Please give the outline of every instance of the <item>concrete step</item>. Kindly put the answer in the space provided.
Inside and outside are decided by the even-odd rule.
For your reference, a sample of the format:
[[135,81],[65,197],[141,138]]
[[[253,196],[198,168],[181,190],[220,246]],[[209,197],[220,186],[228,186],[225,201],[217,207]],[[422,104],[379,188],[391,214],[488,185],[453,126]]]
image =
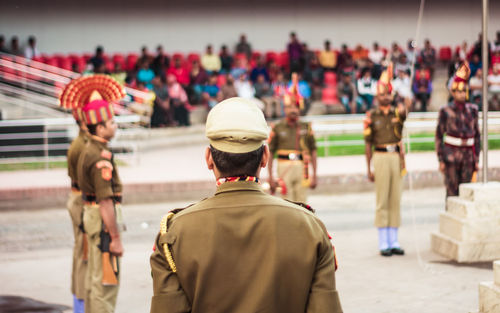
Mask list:
[[441,233],[450,237],[458,241],[500,241],[500,215],[495,217],[473,218],[464,218],[458,217],[450,213],[440,213],[440,225],[439,229]]
[[494,276],[494,281],[495,285],[499,286],[500,288],[500,260],[495,260],[493,264]]
[[491,202],[479,201],[473,202],[469,200],[464,199],[460,197],[447,197],[447,208],[448,212],[458,217],[467,218],[477,218],[491,216],[500,216],[500,203],[497,201],[489,201]]
[[482,282],[479,286],[479,308],[481,313],[500,313],[500,287],[496,285],[492,282]]
[[461,199],[468,200],[474,202],[482,202],[480,203],[491,202],[497,203],[500,196],[500,182],[490,182],[485,185],[481,183],[475,183],[461,184],[459,187],[459,196]]
[[431,250],[448,258],[456,261],[460,263],[468,263],[486,261],[491,261],[500,259],[500,241],[473,241],[461,242],[444,234],[435,232],[431,234]]

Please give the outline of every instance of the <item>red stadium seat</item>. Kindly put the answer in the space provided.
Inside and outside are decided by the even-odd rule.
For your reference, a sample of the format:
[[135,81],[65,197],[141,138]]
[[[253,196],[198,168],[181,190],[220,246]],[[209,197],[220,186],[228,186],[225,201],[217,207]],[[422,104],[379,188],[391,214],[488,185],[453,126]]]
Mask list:
[[113,63],[124,62],[125,60],[125,58],[123,54],[119,53],[115,53],[112,57],[112,59]]
[[197,53],[189,53],[187,57],[187,61],[191,64],[192,62],[196,60],[196,61],[200,61],[200,55]]
[[326,105],[334,105],[339,103],[339,101],[337,97],[337,89],[333,87],[325,87],[322,91],[322,102]]
[[337,83],[337,77],[335,73],[330,71],[326,71],[324,75],[324,84],[329,87],[336,87]]
[[59,57],[58,60],[58,66],[63,69],[71,71],[72,69],[72,61],[70,57]]
[[266,62],[268,63],[272,61],[273,61],[277,62],[276,61],[278,57],[277,53],[273,51],[269,51],[265,53]]
[[219,74],[217,78],[217,86],[220,87],[226,84],[227,76],[223,74]]
[[253,51],[251,55],[251,60],[253,61],[257,61],[262,55],[261,53],[257,51]]
[[450,46],[444,46],[439,49],[439,59],[443,62],[447,62],[451,61],[452,57],[452,50]]
[[132,71],[134,70],[138,59],[138,55],[134,53],[131,53],[127,55],[125,63],[125,70],[128,71]]
[[279,53],[277,61],[278,66],[283,67],[283,68],[288,69],[289,65],[289,56],[287,51]]

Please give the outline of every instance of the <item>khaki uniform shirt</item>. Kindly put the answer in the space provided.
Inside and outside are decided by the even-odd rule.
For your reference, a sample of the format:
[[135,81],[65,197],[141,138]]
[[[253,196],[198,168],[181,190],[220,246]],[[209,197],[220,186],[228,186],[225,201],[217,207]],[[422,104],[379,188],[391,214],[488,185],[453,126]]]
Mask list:
[[[335,284],[335,262],[333,248],[324,225],[313,213],[300,206],[266,194],[256,182],[226,182],[218,187],[215,195],[179,212],[169,221],[166,233],[157,237],[155,251],[151,257],[154,296],[152,300],[151,312],[190,312],[195,313],[230,312],[234,313],[267,312],[271,313],[342,312]],[[178,273],[173,273],[162,249],[164,243],[168,244]]]
[[365,124],[364,135],[365,142],[369,142],[376,146],[387,144],[393,144],[397,143],[401,140],[403,125],[406,118],[406,115],[399,114],[397,108],[391,107],[387,116],[379,107],[372,109],[367,113],[367,119],[371,119],[371,123]]
[[[80,130],[78,136],[74,139],[69,148],[67,154],[68,172],[68,176],[70,177],[72,184],[78,184],[78,180],[77,171],[78,160],[82,152],[83,151],[88,140],[88,136],[84,131]],[[72,187],[77,187],[76,185]]]
[[311,123],[299,121],[297,122],[298,128],[290,125],[285,118],[273,127],[269,139],[269,148],[272,154],[273,154],[280,150],[286,150],[290,152],[295,151],[301,152],[305,151],[309,153],[316,150],[316,144],[313,131],[312,132]]
[[108,151],[107,143],[105,140],[95,136],[91,136],[80,158],[79,158],[77,170],[79,174],[78,177],[78,182],[82,192],[87,195],[96,195],[96,202],[121,194],[122,190],[122,186],[115,163],[114,164],[113,155],[109,149]]

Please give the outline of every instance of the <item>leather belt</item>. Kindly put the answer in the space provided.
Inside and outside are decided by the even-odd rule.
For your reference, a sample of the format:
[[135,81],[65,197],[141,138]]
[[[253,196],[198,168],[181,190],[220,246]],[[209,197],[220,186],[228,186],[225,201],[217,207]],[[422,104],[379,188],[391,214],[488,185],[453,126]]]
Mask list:
[[[96,198],[96,196],[91,194],[86,194],[82,193],[82,198],[84,202],[86,202],[97,203]],[[121,203],[122,201],[122,196],[120,195],[115,195],[110,198],[116,203]]]
[[444,139],[444,143],[446,143],[446,144],[458,147],[470,147],[474,146],[475,141],[473,137],[469,138],[461,138],[448,135],[446,135],[446,136]]
[[303,158],[302,154],[294,153],[291,153],[287,154],[278,154],[278,159],[287,160],[303,160]]
[[380,152],[400,152],[400,146],[396,144],[392,145],[388,145],[384,147],[375,147],[375,151]]

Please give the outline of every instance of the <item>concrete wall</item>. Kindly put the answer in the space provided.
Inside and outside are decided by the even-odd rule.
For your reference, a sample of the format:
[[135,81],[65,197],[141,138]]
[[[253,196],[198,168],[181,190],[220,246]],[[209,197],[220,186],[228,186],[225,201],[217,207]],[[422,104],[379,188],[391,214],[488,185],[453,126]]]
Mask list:
[[[305,41],[313,48],[320,48],[325,38],[331,39],[335,48],[344,42],[350,45],[360,43],[368,46],[375,40],[388,47],[393,40],[403,44],[410,38],[415,37],[419,0],[330,0],[280,0],[276,1],[254,0],[184,0],[179,2],[156,0],[146,0],[142,1],[120,0],[103,1],[95,0],[76,1],[72,0],[2,0],[0,4],[0,32],[8,39],[13,35],[18,35],[23,44],[29,35],[34,34],[38,39],[39,50],[49,53],[93,51],[96,45],[102,44],[108,52],[121,52],[138,51],[145,43],[152,51],[159,42],[170,52],[202,51],[207,43],[213,43],[217,48],[224,43],[233,48],[240,34],[244,32],[255,50],[284,50],[290,30],[296,31],[300,39]],[[439,46],[446,44],[456,45],[465,40],[472,44],[481,28],[481,0],[427,0],[422,27],[422,38],[430,38],[434,45]],[[495,31],[500,30],[500,0],[490,1],[489,37],[494,38]]]

